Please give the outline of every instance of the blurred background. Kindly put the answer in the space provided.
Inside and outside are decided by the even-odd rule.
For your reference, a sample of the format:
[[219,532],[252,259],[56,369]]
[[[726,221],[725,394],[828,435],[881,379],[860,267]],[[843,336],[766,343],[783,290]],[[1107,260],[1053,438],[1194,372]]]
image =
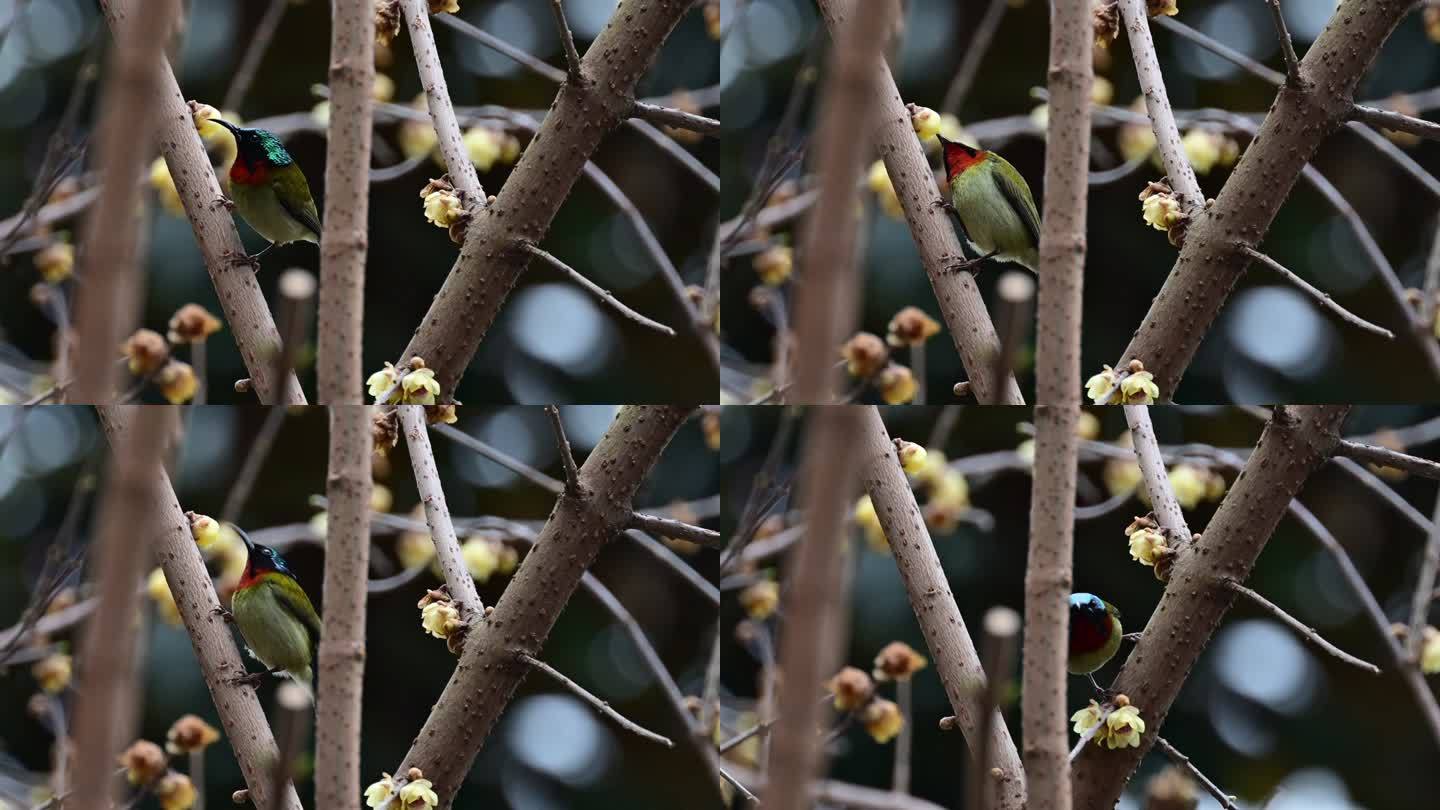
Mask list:
[[[1262,245],[1263,250],[1352,311],[1397,333],[1389,342],[1343,324],[1291,286],[1261,268],[1247,273],[1213,326],[1173,399],[1179,402],[1434,401],[1440,390],[1355,233],[1317,191],[1302,180],[1280,212]],[[953,114],[971,142],[1001,152],[1024,175],[1039,202],[1043,197],[1043,102],[1031,90],[1044,87],[1048,44],[1048,5],[1029,0],[908,0],[901,45],[891,61],[903,99],[941,112],[977,29],[990,14],[998,26]],[[812,132],[816,83],[810,67],[825,68],[830,40],[812,0],[725,0],[729,11],[721,53],[723,221],[738,216],[796,87],[800,92],[798,128],[780,142],[790,149]],[[1165,172],[1145,159],[1145,140],[1097,113],[1091,170],[1110,170],[1137,156],[1136,166],[1090,188],[1082,366],[1087,376],[1118,360],[1175,260],[1176,249],[1142,220],[1137,193]],[[1436,182],[1421,182],[1356,134],[1343,130],[1327,139],[1313,163],[1353,206],[1405,286],[1418,287],[1434,237]],[[868,187],[861,195],[866,209],[861,328],[884,338],[890,319],[907,304],[921,307],[938,321],[940,314],[908,229],[884,195]],[[746,376],[764,376],[773,356],[775,320],[767,300],[792,294],[790,284],[768,290],[766,303],[757,307],[751,292],[763,286],[755,262],[769,246],[796,243],[794,222],[772,228],[772,238],[742,242],[724,267],[725,336],[733,402],[765,393]],[[1168,94],[1176,110],[1218,107],[1235,112],[1264,113],[1275,96],[1271,86],[1159,25],[1151,25]],[[1428,91],[1440,83],[1440,56],[1417,5],[1396,29],[1358,89],[1357,99],[1382,102],[1394,94],[1420,94],[1394,102],[1425,118],[1437,101]],[[1236,0],[1181,0],[1176,19],[1273,68],[1284,69],[1266,4]],[[1127,109],[1140,93],[1124,33],[1107,48],[1095,48],[1098,100]],[[944,402],[964,373],[950,338],[942,333],[926,343],[929,402]],[[1301,56],[1322,29],[1336,4],[1322,0],[1282,0],[1281,5]],[[1206,197],[1215,197],[1231,173],[1223,137],[1215,154],[1191,153]],[[1396,145],[1426,172],[1440,170],[1440,145],[1397,137]],[[993,317],[1000,320],[994,287],[1001,272],[993,262],[979,280]],[[1018,359],[1022,390],[1033,391],[1032,333]],[[793,169],[778,199],[792,198],[809,187]],[[1226,133],[1242,151],[1249,136]],[[915,364],[901,349],[893,358],[906,366]]]
[[[673,338],[628,323],[550,267],[537,263],[521,280],[483,343],[455,396],[464,402],[700,402],[714,398],[714,374],[703,349],[629,219],[591,182],[582,178],[562,207],[542,246],[636,310],[677,330]],[[0,219],[20,213],[89,53],[112,41],[95,3],[82,0],[0,1]],[[458,247],[423,217],[418,191],[442,170],[436,161],[422,160],[394,178],[372,185],[363,364],[368,373],[398,358],[458,254]],[[318,0],[276,0],[284,13],[247,94],[234,106],[239,118],[280,132],[323,208],[325,152],[323,100],[311,87],[328,81],[329,4]],[[628,126],[608,136],[594,160],[632,201],[687,284],[703,284],[716,207],[714,194],[697,176]],[[0,277],[0,378],[22,400],[53,356],[54,312],[31,303],[30,290],[41,280],[32,257],[56,238],[74,240],[81,218],[73,217],[51,227],[53,234],[16,242]],[[273,2],[210,1],[190,4],[183,47],[175,63],[184,95],[223,109],[244,54]],[[433,26],[453,101],[459,106],[500,105],[543,118],[556,86],[437,20]],[[171,315],[189,301],[221,313],[187,219],[153,204],[146,223],[148,283],[142,325],[164,334]],[[701,13],[687,13],[636,90],[644,98],[694,90],[688,102],[716,112],[717,47]],[[465,0],[457,17],[561,68],[564,60],[548,0]],[[407,35],[402,32],[379,58],[379,97],[406,106],[422,93]],[[246,375],[233,339],[224,332],[211,339],[207,366],[211,401],[252,401],[231,393],[233,380]],[[265,257],[260,284],[273,309],[279,272],[294,265],[318,273],[319,250],[305,243],[277,249]],[[374,142],[375,168],[400,165],[425,133],[404,132],[397,119],[380,117]],[[616,0],[566,0],[568,17],[582,53],[613,13]],[[490,195],[504,187],[514,156],[484,161],[479,180]],[[96,84],[90,81],[76,116],[75,136],[89,133],[94,120]],[[716,140],[687,138],[679,149],[711,167],[716,162]],[[265,243],[236,217],[243,241],[253,253]],[[485,125],[527,144],[530,135],[492,120]],[[74,279],[49,294],[73,297]],[[83,177],[94,167],[88,158],[71,171]],[[306,366],[300,380],[313,391],[313,370]],[[163,196],[147,184],[146,200]],[[0,243],[10,227],[0,222]]]
[[[1255,605],[1237,601],[1189,676],[1161,732],[1223,789],[1240,797],[1240,807],[1272,810],[1414,810],[1440,789],[1436,744],[1397,674],[1384,643],[1343,580],[1332,557],[1293,519],[1282,520],[1247,584],[1341,648],[1378,665],[1384,672],[1377,678],[1319,652]],[[1023,613],[1030,491],[1026,408],[898,407],[881,409],[891,436],[930,445],[931,456],[941,447],[955,470],[966,469],[964,497],[951,504],[949,525],[942,525],[934,498],[920,497],[945,573],[973,638],[978,638],[984,612],[998,605]],[[952,713],[931,657],[888,549],[876,551],[861,520],[849,530],[852,578],[845,663],[870,673],[876,655],[888,643],[901,640],[932,660],[914,676],[913,794],[948,808],[963,807],[969,752],[959,732],[940,732],[936,721]],[[1407,623],[1416,570],[1427,538],[1374,493],[1327,464],[1303,488],[1300,499],[1346,548],[1389,617]],[[1134,516],[1148,510],[1136,497],[1093,519],[1077,521],[1073,575],[1076,591],[1092,591],[1123,612],[1126,632],[1139,632],[1156,606],[1164,588],[1151,571],[1132,561],[1122,532]],[[748,584],[773,575],[783,584],[786,575],[783,554],[722,580],[722,702],[729,708],[727,737],[752,725],[763,655],[755,640],[784,632],[784,613],[758,622],[741,604]],[[779,408],[725,408],[722,452],[723,533],[732,531],[787,411]],[[1152,407],[1152,419],[1161,444],[1201,443],[1245,453],[1255,445],[1263,426],[1254,416],[1231,408]],[[1419,407],[1356,407],[1343,428],[1345,436],[1397,429],[1368,439],[1372,442],[1403,443],[1414,454],[1434,459],[1440,438],[1440,409]],[[829,777],[876,788],[889,789],[896,743],[879,744],[857,724],[837,740]],[[1089,506],[1107,501],[1125,477],[1101,460],[1081,463],[1078,503]],[[1435,507],[1436,482],[1379,473],[1397,496],[1428,517]],[[1170,762],[1158,750],[1146,758],[1119,806],[1139,810],[1151,779]],[[1125,434],[1125,422],[1119,408],[1094,411],[1087,428],[1108,443]],[[1203,531],[1218,505],[1213,489],[1185,510],[1192,531]],[[795,424],[776,477],[786,481],[796,470],[797,448],[804,446],[804,419]],[[1006,719],[1020,746],[1019,677],[1005,685]],[[1067,704],[1072,712],[1095,695],[1086,679],[1072,676]],[[764,526],[752,545],[770,544],[787,535],[784,520]],[[1131,649],[1129,645],[1095,676],[1103,686],[1113,679]],[[1236,472],[1192,462],[1203,477],[1216,472],[1228,487]],[[894,684],[880,684],[878,695],[895,700]],[[754,746],[737,748],[737,762],[754,755]],[[1201,790],[1201,809],[1219,805]],[[783,499],[774,514],[783,514],[796,506]]]
[[[599,600],[582,589],[568,603],[544,648],[543,659],[633,720],[677,741],[672,750],[627,733],[540,674],[526,678],[493,732],[458,796],[456,808],[708,808],[718,806],[718,794],[682,720],[626,633]],[[78,481],[104,453],[105,440],[88,407],[0,408],[0,570],[0,637],[21,618],[50,553],[68,537],[62,526]],[[397,767],[454,668],[456,658],[420,628],[416,601],[442,581],[426,568],[418,577],[389,592],[372,595],[367,620],[362,785]],[[309,408],[288,413],[238,522],[259,541],[280,547],[322,614],[323,550],[311,525],[318,511],[309,499],[325,492],[327,419],[323,409]],[[683,694],[699,694],[712,647],[713,604],[650,550],[623,536],[604,550],[591,571],[634,618]],[[266,420],[266,409],[206,407],[193,409],[172,477],[183,508],[219,516],[242,462]],[[190,712],[221,728],[184,629],[165,621],[163,599],[144,598],[140,735],[161,744],[172,722]],[[431,434],[449,507],[457,520],[481,516],[511,520],[537,530],[551,510],[549,492],[441,436]],[[39,688],[29,662],[0,667],[0,807],[31,807],[39,800],[6,805],[49,772],[53,737],[47,718],[26,710]],[[697,418],[683,426],[637,497],[636,505],[652,511],[676,509],[697,521],[715,515],[718,482],[716,461]],[[554,476],[563,476],[547,418],[540,408],[468,408],[456,427]],[[411,515],[417,499],[403,441],[376,467],[377,493],[383,486],[393,503],[377,504],[398,517]],[[210,807],[230,806],[230,793],[245,784],[224,738],[206,753],[205,796]],[[616,412],[612,405],[563,408],[568,435],[580,460],[600,438]],[[396,530],[377,525],[372,578],[395,575],[405,559]],[[672,543],[671,563],[712,580],[717,555]],[[84,496],[69,548],[84,549],[93,527],[93,499]],[[494,605],[511,577],[498,572],[478,584],[483,601]],[[305,806],[313,806],[308,753],[298,785]],[[272,678],[258,693],[273,722],[275,683]],[[74,628],[48,640],[63,647],[79,640]],[[74,684],[58,698],[73,712]],[[76,677],[83,677],[85,661],[75,659]],[[504,541],[522,554],[526,545]]]

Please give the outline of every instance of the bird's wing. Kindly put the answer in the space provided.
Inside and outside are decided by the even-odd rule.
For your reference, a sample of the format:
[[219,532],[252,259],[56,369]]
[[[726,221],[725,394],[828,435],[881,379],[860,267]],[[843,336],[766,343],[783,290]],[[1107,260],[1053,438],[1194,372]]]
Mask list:
[[319,617],[309,599],[299,584],[292,580],[293,588],[284,588],[276,590],[278,602],[282,608],[298,619],[305,628],[309,637],[313,657],[320,641],[321,625]]
[[1038,216],[1035,205],[1028,189],[1020,186],[1000,172],[990,172],[1001,194],[1023,224],[1034,244],[1038,247],[1040,238]]
[[279,172],[272,181],[275,187],[276,197],[290,216],[313,232],[318,240],[322,231],[318,212],[304,176],[299,171],[297,166],[294,172]]

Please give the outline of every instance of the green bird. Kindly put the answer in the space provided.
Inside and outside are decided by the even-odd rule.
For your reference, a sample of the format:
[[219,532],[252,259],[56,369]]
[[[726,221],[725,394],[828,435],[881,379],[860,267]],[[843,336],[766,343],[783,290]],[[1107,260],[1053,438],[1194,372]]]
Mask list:
[[231,200],[222,200],[227,207],[237,211],[246,222],[271,244],[257,254],[232,256],[236,264],[247,264],[258,271],[260,257],[276,245],[302,241],[318,244],[321,236],[320,218],[306,178],[298,165],[275,134],[265,129],[239,127],[216,117],[213,122],[227,128],[236,139],[237,155],[229,173]]
[[1069,599],[1069,647],[1067,668],[1070,673],[1087,675],[1095,689],[1102,694],[1107,693],[1095,681],[1093,673],[1105,665],[1119,650],[1123,636],[1119,610],[1099,597],[1088,593],[1072,593]]
[[950,270],[969,270],[991,257],[1021,265],[1037,273],[1040,226],[1040,218],[1029,187],[1022,175],[1005,159],[994,152],[976,149],[938,136],[941,141],[951,199],[943,204],[960,218],[964,237],[977,257],[952,265]]
[[236,681],[257,686],[267,675],[284,673],[313,696],[313,666],[321,632],[321,620],[306,593],[282,557],[272,548],[254,543],[243,531],[234,527],[246,545],[248,555],[247,564],[231,600],[231,613],[251,655],[265,665],[267,671],[242,676]]

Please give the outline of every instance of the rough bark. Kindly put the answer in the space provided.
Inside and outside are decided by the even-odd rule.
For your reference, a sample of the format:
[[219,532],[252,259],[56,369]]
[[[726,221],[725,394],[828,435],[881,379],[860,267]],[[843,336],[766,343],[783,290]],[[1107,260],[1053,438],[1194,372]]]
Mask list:
[[529,668],[518,656],[522,653],[539,657],[548,634],[599,551],[624,528],[633,511],[633,496],[676,431],[694,409],[687,406],[625,406],[580,469],[583,494],[561,494],[543,530],[489,616],[469,629],[459,663],[396,774],[402,776],[418,766],[440,796],[440,808],[449,808],[474,758]]
[[859,279],[855,253],[857,240],[854,218],[856,193],[870,139],[876,62],[884,52],[884,38],[875,33],[888,30],[895,11],[893,0],[876,0],[862,5],[836,36],[839,45],[832,50],[817,129],[816,175],[820,178],[819,198],[806,222],[801,257],[803,263],[797,295],[795,319],[798,357],[793,388],[786,399],[798,403],[824,403],[832,400],[836,378],[834,359],[841,343],[856,329]]
[[369,575],[372,441],[371,409],[363,406],[332,406],[329,410],[330,429],[327,486],[328,510],[323,591],[324,620],[318,652],[315,757],[315,786],[317,807],[355,807],[361,794],[361,723],[368,579]]
[[1400,19],[1414,5],[1406,0],[1344,0],[1300,62],[1300,87],[1282,86],[1258,131],[1213,205],[1192,219],[1176,264],[1115,368],[1125,368],[1132,359],[1139,359],[1153,375],[1163,400],[1171,400],[1200,343],[1251,260],[1243,248],[1258,246],[1307,162],[1327,136],[1344,123],[1352,108],[1355,87]]
[[467,202],[476,207],[484,205],[485,196],[474,165],[469,158],[451,99],[430,23],[430,3],[426,0],[400,0],[409,29],[412,48],[445,165],[454,185],[468,197]]
[[151,5],[144,16],[130,17],[121,12],[114,27],[117,44],[111,59],[111,74],[104,93],[97,146],[101,179],[100,201],[88,217],[81,249],[82,265],[76,315],[78,338],[73,383],[66,399],[87,404],[112,400],[115,396],[120,370],[114,359],[123,339],[134,329],[139,317],[141,289],[139,256],[140,227],[134,215],[140,199],[140,179],[152,145],[156,117],[155,100],[164,45],[177,9],[175,0],[162,0]]
[[550,110],[494,202],[475,212],[456,262],[400,358],[403,364],[418,355],[434,370],[445,400],[451,398],[455,387],[531,256],[523,244],[541,245],[553,219],[605,135],[624,123],[633,108],[636,83],[648,68],[671,31],[692,4],[686,0],[626,0],[585,53],[582,69],[589,83],[579,88],[567,80],[561,87]]
[[335,0],[332,4],[332,26],[329,82],[331,91],[321,252],[317,352],[317,401],[326,404],[361,404],[364,400],[362,357],[365,268],[367,253],[374,66],[374,4],[368,0]]
[[414,477],[436,552],[436,556],[451,594],[459,609],[463,619],[473,625],[480,619],[484,609],[474,582],[461,555],[460,545],[448,508],[427,430],[423,405],[402,405],[397,407],[411,462]]
[[153,496],[154,472],[159,462],[167,412],[147,407],[138,411],[131,435],[116,444],[98,523],[99,531],[92,557],[98,588],[98,609],[86,630],[79,658],[78,704],[72,736],[78,746],[75,774],[74,800],[77,807],[107,807],[115,799],[111,775],[120,750],[134,738],[138,715],[135,657],[137,624],[135,618],[143,572],[150,562],[152,533],[145,530],[152,517],[142,508]]
[[[1007,374],[1000,389],[995,391],[993,371],[1000,348],[998,336],[971,273],[947,271],[947,267],[961,260],[964,254],[954,227],[943,208],[939,190],[889,67],[878,59],[874,65],[878,125],[873,136],[895,189],[952,338],[959,353],[978,403],[1023,404],[1023,399],[1012,375]],[[849,9],[854,9],[854,0],[817,0],[832,35],[837,32]]]
[[848,602],[844,574],[847,512],[856,488],[855,475],[858,448],[852,439],[866,422],[862,406],[834,405],[813,410],[802,468],[805,477],[801,494],[806,511],[806,531],[786,564],[784,625],[779,654],[781,681],[778,719],[774,728],[766,771],[770,778],[764,792],[764,806],[776,810],[798,810],[808,805],[812,781],[819,777],[824,755],[816,733],[821,709],[814,697],[823,680],[838,670],[841,658],[844,617]]
[[[891,549],[930,654],[960,728],[972,748],[979,748],[978,738],[985,728],[984,701],[986,679],[976,647],[965,625],[921,513],[877,408],[867,408],[859,437],[862,478]],[[1027,792],[1025,770],[1003,717],[996,711],[990,723],[989,767],[1000,771],[987,786],[988,807],[998,810],[1024,810]],[[965,763],[956,763],[956,772],[964,771]]]
[[[202,253],[228,325],[236,341],[256,395],[261,403],[305,404],[304,395],[293,373],[283,381],[275,379],[275,357],[281,346],[279,335],[254,273],[249,268],[235,266],[227,255],[244,254],[244,248],[229,212],[217,203],[223,195],[185,100],[168,63],[162,63],[156,102],[160,121],[157,139]],[[101,5],[113,31],[129,10],[136,7],[136,0],[102,0]]]
[[[287,783],[282,795],[274,796],[273,778],[279,750],[253,687],[232,682],[234,678],[247,672],[228,626],[217,610],[220,606],[211,578],[164,468],[156,463],[149,472],[155,482],[148,499],[138,504],[137,509],[151,517],[156,554],[187,631],[227,739],[238,762],[255,808],[303,810],[292,784]],[[124,447],[136,406],[110,406],[99,408],[100,419],[112,447]]]
[[1305,406],[1285,409],[1269,422],[1256,448],[1199,540],[1183,548],[1176,560],[1161,600],[1111,688],[1128,696],[1147,725],[1138,747],[1111,750],[1088,744],[1073,765],[1074,806],[1082,810],[1107,810],[1115,804],[1126,782],[1157,738],[1176,696],[1236,596],[1224,580],[1245,581],[1268,540],[1306,480],[1330,456],[1339,439],[1338,431],[1349,406]]

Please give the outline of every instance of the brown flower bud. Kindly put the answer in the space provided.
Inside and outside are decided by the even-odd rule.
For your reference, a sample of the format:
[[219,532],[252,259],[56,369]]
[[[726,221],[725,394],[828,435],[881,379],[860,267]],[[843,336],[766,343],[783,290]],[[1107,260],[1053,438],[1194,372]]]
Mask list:
[[927,666],[928,660],[904,642],[894,641],[884,647],[876,657],[874,663],[873,677],[878,681],[892,680],[899,681],[908,681],[914,673]]
[[855,711],[869,702],[874,697],[875,685],[870,676],[858,668],[846,666],[826,683],[827,687],[834,695],[834,706],[838,711]]
[[896,314],[888,324],[887,343],[892,346],[919,346],[940,331],[940,324],[918,307],[907,306]]
[[858,332],[844,344],[841,353],[847,364],[847,371],[851,376],[861,379],[868,379],[884,368],[889,358],[889,353],[883,341],[876,335],[866,332]]
[[131,373],[138,376],[147,376],[158,370],[169,357],[169,347],[164,338],[156,332],[148,329],[138,329],[122,346],[122,353],[128,360],[128,366]]
[[172,317],[169,322],[168,340],[173,344],[184,343],[201,343],[210,335],[219,331],[222,323],[200,304],[189,303],[180,308]]

